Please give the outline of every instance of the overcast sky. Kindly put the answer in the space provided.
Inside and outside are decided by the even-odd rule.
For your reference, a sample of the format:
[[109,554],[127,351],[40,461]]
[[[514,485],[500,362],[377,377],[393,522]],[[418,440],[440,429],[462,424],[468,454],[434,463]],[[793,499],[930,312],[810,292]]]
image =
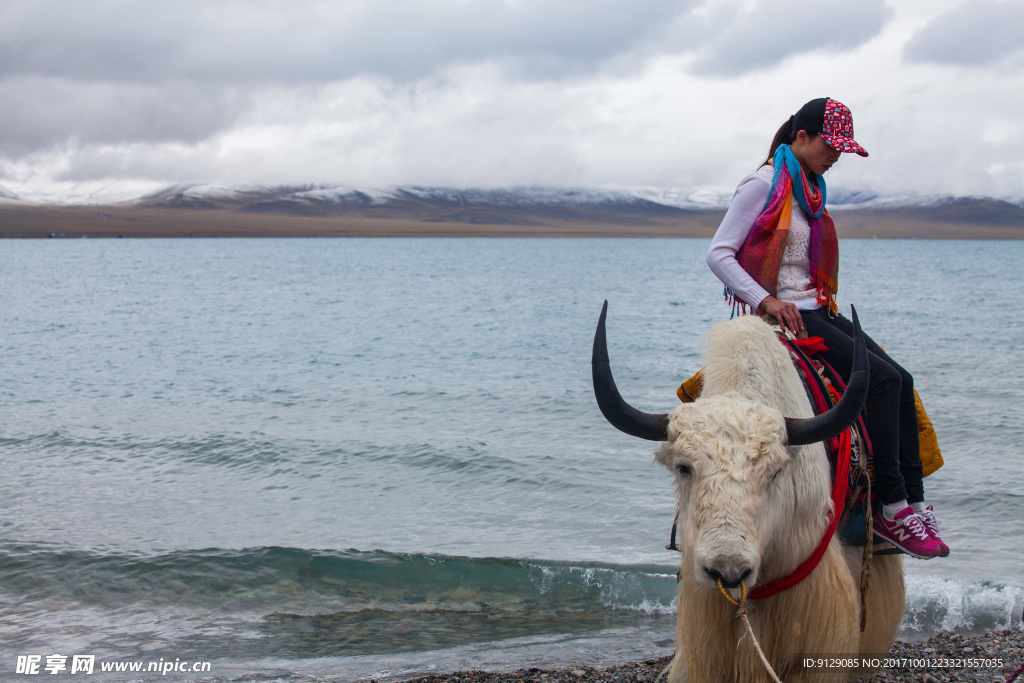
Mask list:
[[867,160],[847,154],[829,174],[830,192],[984,195],[1024,200],[1024,0],[329,0],[182,0],[160,3],[135,0],[4,0],[0,10],[0,186],[19,195],[59,194],[69,188],[196,183],[239,185],[343,184],[369,188],[410,185],[480,188],[524,186],[707,189],[727,192],[760,163],[777,126],[808,99],[829,95],[852,108],[857,139],[871,154]]

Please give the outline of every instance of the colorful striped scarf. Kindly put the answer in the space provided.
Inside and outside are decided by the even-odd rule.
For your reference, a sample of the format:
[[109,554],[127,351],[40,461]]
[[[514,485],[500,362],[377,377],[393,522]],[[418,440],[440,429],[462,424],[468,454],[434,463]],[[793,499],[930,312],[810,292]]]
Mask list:
[[[798,160],[792,152],[789,145],[783,144],[776,151],[771,162],[774,170],[771,189],[762,212],[755,221],[736,256],[738,263],[755,281],[775,296],[778,288],[778,277],[789,232],[794,197],[808,215],[810,230],[809,262],[812,283],[817,292],[817,300],[820,305],[827,306],[830,316],[838,312],[836,297],[838,286],[838,242],[833,221],[825,207],[826,197],[826,185],[822,176],[813,175],[814,183],[809,182]],[[731,290],[726,292],[733,304],[745,308],[749,305],[740,299]],[[799,177],[800,183],[794,183],[794,177]]]

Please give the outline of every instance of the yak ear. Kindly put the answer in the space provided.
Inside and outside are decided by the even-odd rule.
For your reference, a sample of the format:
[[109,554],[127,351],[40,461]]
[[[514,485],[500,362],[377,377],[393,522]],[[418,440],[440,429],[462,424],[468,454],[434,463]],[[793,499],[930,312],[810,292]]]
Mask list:
[[595,336],[592,354],[592,378],[595,395],[601,412],[614,427],[632,436],[654,441],[668,441],[669,416],[665,414],[648,414],[633,408],[622,398],[615,384],[611,371],[607,348],[605,325],[608,304],[605,300],[599,319]]
[[789,445],[804,445],[827,440],[839,434],[849,427],[861,412],[867,395],[870,372],[865,340],[855,309],[851,306],[852,315],[854,347],[852,371],[847,386],[839,402],[826,412],[809,419],[786,418],[787,433]]

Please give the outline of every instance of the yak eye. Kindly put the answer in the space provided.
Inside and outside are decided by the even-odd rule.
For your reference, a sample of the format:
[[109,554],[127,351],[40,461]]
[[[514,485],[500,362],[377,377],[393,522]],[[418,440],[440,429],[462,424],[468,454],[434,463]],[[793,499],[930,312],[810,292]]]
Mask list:
[[771,481],[774,482],[782,471],[782,468],[777,469],[771,478]]
[[692,473],[692,469],[689,465],[685,464],[676,464],[676,469],[679,474],[684,477],[689,477]]

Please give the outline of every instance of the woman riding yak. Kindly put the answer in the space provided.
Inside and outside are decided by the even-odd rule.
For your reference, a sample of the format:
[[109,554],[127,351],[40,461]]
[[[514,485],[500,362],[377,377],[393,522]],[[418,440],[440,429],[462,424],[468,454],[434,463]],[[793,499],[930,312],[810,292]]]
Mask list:
[[[810,101],[778,129],[768,156],[759,169],[741,181],[707,254],[707,265],[724,284],[735,309],[751,310],[774,317],[783,330],[793,334],[821,337],[827,349],[820,356],[845,379],[849,379],[853,350],[852,323],[838,312],[836,301],[838,273],[838,247],[835,227],[826,207],[826,186],[823,176],[845,152],[867,157],[868,153],[853,139],[852,113],[845,105],[828,97]],[[925,502],[913,378],[868,337],[870,376],[865,422],[873,447],[875,486],[883,505],[873,516],[874,533],[914,557],[924,559],[946,555],[950,550],[939,536],[940,524],[931,505]]]

